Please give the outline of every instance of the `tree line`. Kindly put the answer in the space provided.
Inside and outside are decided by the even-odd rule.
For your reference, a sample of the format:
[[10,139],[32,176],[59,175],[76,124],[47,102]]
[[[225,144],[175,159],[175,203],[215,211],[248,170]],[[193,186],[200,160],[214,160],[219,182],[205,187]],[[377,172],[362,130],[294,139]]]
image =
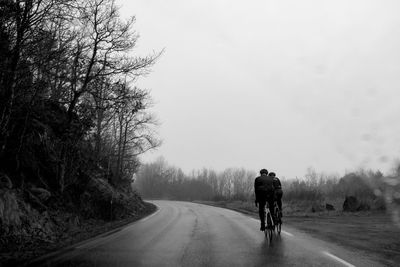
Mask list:
[[[259,173],[241,168],[229,168],[220,172],[210,169],[205,169],[194,171],[190,174],[186,174],[179,168],[169,165],[164,158],[160,158],[155,161],[141,166],[134,183],[136,189],[146,198],[155,198],[181,200],[236,201],[235,200],[254,202],[254,180]],[[398,181],[400,167],[395,172],[394,178],[385,177],[380,171],[362,170],[347,173],[341,177],[336,174],[330,174],[320,173],[309,167],[303,178],[288,179],[280,177],[284,193],[283,200],[287,202],[300,203],[298,202],[319,203],[339,199],[342,203],[346,196],[353,196],[369,205],[372,208],[385,209],[385,198],[397,191],[391,189],[389,180]],[[396,186],[400,186],[397,181]]]
[[147,74],[162,52],[155,52],[142,56],[133,54],[139,36],[134,30],[135,17],[123,20],[119,13],[119,8],[113,0],[2,0],[0,5],[0,172],[10,179],[15,187],[24,187],[31,184],[62,193],[70,188],[78,186],[85,172],[100,168],[107,175],[110,183],[116,186],[126,187],[130,182],[139,165],[138,155],[160,145],[154,126],[158,123],[147,110],[151,102],[149,91],[136,87],[135,83],[139,77]]
[[179,200],[246,200],[252,193],[255,173],[241,168],[231,168],[227,169],[222,172],[217,172],[211,169],[203,169],[198,171],[194,171],[189,175],[186,174],[179,168],[169,165],[164,158],[159,158],[151,163],[143,164],[136,175],[134,186],[140,192],[143,197],[150,198],[161,198]]

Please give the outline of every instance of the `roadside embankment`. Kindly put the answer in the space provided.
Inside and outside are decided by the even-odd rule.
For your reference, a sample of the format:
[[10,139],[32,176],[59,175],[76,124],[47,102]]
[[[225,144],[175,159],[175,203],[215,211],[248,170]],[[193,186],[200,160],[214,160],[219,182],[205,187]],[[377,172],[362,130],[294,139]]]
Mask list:
[[11,188],[13,186],[0,187],[0,266],[17,266],[43,255],[69,246],[138,220],[150,214],[156,210],[156,206],[150,203],[144,202],[138,194],[131,190],[123,190],[114,188],[101,178],[91,177],[81,194],[74,196],[71,192],[61,195],[39,188],[34,187],[24,190]]

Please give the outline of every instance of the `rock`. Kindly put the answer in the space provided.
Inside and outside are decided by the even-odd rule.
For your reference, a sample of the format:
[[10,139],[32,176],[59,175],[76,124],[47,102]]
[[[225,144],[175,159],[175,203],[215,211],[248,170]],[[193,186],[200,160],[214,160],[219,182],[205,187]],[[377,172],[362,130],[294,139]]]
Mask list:
[[326,210],[331,211],[335,210],[334,206],[330,204],[326,203]]
[[343,211],[348,212],[353,212],[357,211],[360,206],[360,203],[356,197],[352,196],[346,196],[345,200],[343,204]]

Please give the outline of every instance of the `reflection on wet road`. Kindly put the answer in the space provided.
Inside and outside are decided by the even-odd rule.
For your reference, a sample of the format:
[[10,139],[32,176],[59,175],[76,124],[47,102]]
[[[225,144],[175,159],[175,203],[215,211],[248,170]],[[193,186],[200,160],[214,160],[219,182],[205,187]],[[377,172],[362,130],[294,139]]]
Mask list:
[[311,238],[292,228],[284,227],[284,231],[281,236],[275,235],[271,244],[259,230],[259,223],[254,219],[239,213],[225,209],[187,202],[161,201],[153,201],[159,208],[156,213],[121,230],[84,243],[62,254],[48,258],[39,265],[44,266],[186,266],[331,266],[379,266],[378,263],[369,261],[360,256],[336,246]]

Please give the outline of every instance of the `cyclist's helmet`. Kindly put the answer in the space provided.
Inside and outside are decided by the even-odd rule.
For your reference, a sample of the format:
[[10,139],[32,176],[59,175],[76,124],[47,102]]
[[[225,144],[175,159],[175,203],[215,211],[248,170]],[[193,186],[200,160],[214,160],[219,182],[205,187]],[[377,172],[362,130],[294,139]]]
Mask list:
[[268,170],[266,169],[261,169],[260,172],[261,176],[263,174],[268,175]]
[[271,172],[270,171],[269,176],[275,177],[277,175],[273,172]]

